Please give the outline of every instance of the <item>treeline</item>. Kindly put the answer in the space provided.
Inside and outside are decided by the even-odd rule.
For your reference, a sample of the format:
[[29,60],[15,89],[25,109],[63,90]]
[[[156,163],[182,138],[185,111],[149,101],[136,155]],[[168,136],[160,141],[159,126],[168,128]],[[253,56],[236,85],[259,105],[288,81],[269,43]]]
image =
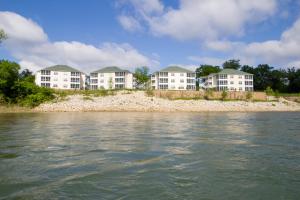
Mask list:
[[300,93],[300,69],[291,68],[285,69],[275,69],[267,64],[261,64],[256,67],[247,65],[240,65],[240,60],[229,60],[224,63],[221,68],[220,66],[206,65],[202,65],[196,69],[197,78],[200,78],[202,76],[206,76],[211,73],[215,73],[219,72],[223,69],[229,68],[243,71],[254,75],[254,79],[253,81],[255,91],[264,91],[270,88],[275,91],[282,93]]
[[28,70],[24,70],[19,74],[20,68],[19,64],[5,60],[0,60],[0,104],[19,104],[20,106],[24,106],[33,107],[38,105],[43,102],[50,100],[54,98],[53,91],[52,89],[40,87],[35,84],[35,78],[33,74]]

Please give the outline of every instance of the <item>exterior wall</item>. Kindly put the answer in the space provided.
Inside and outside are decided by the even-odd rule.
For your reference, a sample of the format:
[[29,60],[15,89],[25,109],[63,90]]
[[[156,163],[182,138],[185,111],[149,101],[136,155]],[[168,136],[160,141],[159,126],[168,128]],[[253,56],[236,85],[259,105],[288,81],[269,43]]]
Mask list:
[[53,71],[49,71],[41,70],[36,73],[35,78],[35,83],[39,86],[47,87],[55,89],[85,89],[85,86],[86,78],[85,74],[80,72],[75,74],[70,72]]
[[[173,72],[157,72],[151,76],[151,83],[152,89],[167,90],[195,90],[196,88],[196,84],[195,73]],[[189,78],[188,74],[192,75]]]
[[[120,89],[124,88],[125,89],[132,89],[133,87],[133,74],[131,73],[126,72],[125,75],[121,75],[115,72],[111,73],[91,73],[90,78],[90,89],[94,90],[97,89]],[[93,74],[98,74],[95,76],[93,76]],[[123,79],[125,80],[123,81],[119,81]]]
[[215,89],[219,91],[223,90],[234,91],[253,91],[253,75],[245,75],[227,74],[212,74],[214,75],[210,75],[206,78],[205,79],[203,84],[200,84],[203,88],[208,89]]

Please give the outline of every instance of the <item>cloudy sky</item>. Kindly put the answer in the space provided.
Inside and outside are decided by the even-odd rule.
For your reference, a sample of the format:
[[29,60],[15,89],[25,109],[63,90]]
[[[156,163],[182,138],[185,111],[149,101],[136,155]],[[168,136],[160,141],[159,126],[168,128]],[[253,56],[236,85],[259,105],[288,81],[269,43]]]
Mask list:
[[110,65],[116,65],[132,70],[138,66],[149,66],[152,71],[170,65],[180,65],[192,68],[201,64],[221,65],[227,59],[240,59],[242,64],[256,65],[262,63],[268,63],[277,68],[300,67],[300,0],[159,0],[53,0],[49,1],[31,0],[0,0],[0,29],[4,29],[9,37],[0,47],[0,58],[18,61],[23,68],[35,70],[56,64],[66,64],[80,69],[86,72]]

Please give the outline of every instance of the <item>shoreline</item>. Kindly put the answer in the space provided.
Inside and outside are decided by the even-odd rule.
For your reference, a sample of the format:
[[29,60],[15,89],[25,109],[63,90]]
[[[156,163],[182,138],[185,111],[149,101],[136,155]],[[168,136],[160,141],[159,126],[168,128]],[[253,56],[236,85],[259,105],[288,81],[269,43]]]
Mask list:
[[290,101],[283,99],[279,99],[279,101],[258,102],[240,101],[203,100],[171,100],[155,97],[146,96],[144,92],[139,91],[137,92],[125,93],[119,92],[114,95],[96,97],[92,96],[74,95],[67,96],[64,101],[50,102],[44,103],[32,109],[14,106],[5,108],[0,105],[0,113],[43,113],[66,112],[142,112],[162,112],[166,113],[177,112],[300,112],[300,103]]

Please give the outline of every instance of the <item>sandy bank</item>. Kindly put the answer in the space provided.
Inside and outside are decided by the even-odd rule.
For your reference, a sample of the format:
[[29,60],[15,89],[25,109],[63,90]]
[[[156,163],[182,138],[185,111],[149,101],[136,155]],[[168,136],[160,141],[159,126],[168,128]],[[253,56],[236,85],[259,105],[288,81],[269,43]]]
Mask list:
[[223,112],[229,111],[250,112],[273,111],[300,111],[300,104],[282,99],[277,102],[256,102],[236,101],[232,101],[200,100],[170,100],[154,97],[147,97],[144,92],[140,91],[138,92],[134,92],[127,94],[123,92],[120,92],[113,96],[97,97],[85,97],[81,95],[76,95],[68,96],[67,100],[55,103],[45,103],[33,109],[34,112],[66,112],[73,111],[77,112],[98,111],[129,111],[152,112],[212,112],[216,111]]

